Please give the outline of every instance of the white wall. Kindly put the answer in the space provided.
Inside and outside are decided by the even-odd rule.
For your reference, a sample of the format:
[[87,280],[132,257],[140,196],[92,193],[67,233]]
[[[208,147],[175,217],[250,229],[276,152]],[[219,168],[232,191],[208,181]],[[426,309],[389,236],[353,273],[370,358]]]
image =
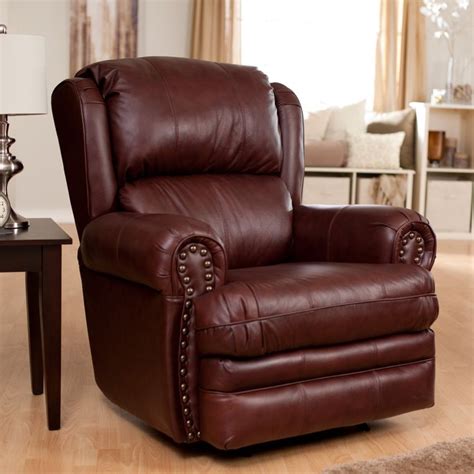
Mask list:
[[139,15],[138,52],[139,56],[167,56],[188,57],[190,53],[192,16],[192,0],[139,0]]
[[[32,116],[10,117],[10,135],[17,140],[10,151],[26,165],[24,171],[11,180],[9,191],[15,210],[26,217],[51,217],[61,222],[72,222],[72,216],[62,164],[51,112],[44,116]],[[49,96],[58,83],[69,76],[69,0],[0,0],[0,23],[7,23],[9,33],[38,34],[45,36],[47,43],[47,58],[48,92]],[[139,55],[155,55],[188,56],[190,45],[190,28],[192,12],[192,0],[139,0]]]

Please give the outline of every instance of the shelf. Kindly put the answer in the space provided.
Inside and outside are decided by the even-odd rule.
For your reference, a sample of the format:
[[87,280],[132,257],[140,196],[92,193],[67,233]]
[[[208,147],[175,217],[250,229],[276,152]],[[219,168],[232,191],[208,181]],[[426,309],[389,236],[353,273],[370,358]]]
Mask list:
[[391,174],[414,175],[416,171],[409,169],[373,169],[359,168],[337,167],[305,167],[305,172],[333,173],[348,174],[346,173],[369,174]]
[[439,232],[435,231],[436,236],[438,240],[474,240],[474,233],[454,232]]
[[464,104],[429,104],[430,107],[434,109],[458,110],[474,110],[474,105]]
[[436,104],[416,102],[410,103],[411,107],[421,106],[419,105],[429,107],[433,109],[448,110],[474,110],[474,104],[449,104],[445,103],[441,104]]
[[444,167],[436,168],[431,168],[427,167],[427,173],[437,173],[444,174],[442,173],[455,174],[474,174],[474,168],[442,168]]

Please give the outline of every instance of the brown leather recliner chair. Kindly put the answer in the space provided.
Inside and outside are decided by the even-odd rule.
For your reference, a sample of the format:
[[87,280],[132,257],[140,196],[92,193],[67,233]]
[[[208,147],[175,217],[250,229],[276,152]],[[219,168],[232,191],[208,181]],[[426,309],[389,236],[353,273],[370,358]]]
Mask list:
[[377,206],[311,207],[300,205],[303,176],[303,120],[298,98],[285,86],[271,83],[256,68],[176,58],[143,58],[99,62],[80,71],[75,78],[62,82],[54,91],[52,103],[70,195],[81,243],[79,258],[94,371],[98,385],[110,400],[179,442],[204,441],[225,450],[335,427],[353,425],[434,405],[434,335],[429,328],[437,317],[438,307],[430,270],[435,257],[435,237],[426,220],[413,210]]

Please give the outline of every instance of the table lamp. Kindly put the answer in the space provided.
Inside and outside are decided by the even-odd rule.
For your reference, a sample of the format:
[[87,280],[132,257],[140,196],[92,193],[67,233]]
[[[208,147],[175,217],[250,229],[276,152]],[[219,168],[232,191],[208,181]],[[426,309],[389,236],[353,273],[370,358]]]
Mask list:
[[0,25],[0,208],[5,211],[0,221],[0,226],[9,229],[26,229],[30,223],[12,209],[9,201],[7,189],[9,180],[23,169],[23,164],[10,153],[10,146],[16,141],[8,136],[9,125],[8,120],[8,115],[23,115],[46,114],[47,110],[46,75],[45,70],[45,40],[42,36],[7,34],[6,25]]

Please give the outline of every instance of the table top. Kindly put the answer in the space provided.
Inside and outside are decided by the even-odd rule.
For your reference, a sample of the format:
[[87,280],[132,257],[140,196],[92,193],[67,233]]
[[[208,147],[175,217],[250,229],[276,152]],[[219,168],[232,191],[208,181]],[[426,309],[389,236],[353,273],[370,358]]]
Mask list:
[[72,238],[57,225],[51,218],[35,218],[29,219],[30,225],[28,229],[22,230],[0,229],[0,247],[10,246],[24,246],[63,245],[67,245],[72,243]]

